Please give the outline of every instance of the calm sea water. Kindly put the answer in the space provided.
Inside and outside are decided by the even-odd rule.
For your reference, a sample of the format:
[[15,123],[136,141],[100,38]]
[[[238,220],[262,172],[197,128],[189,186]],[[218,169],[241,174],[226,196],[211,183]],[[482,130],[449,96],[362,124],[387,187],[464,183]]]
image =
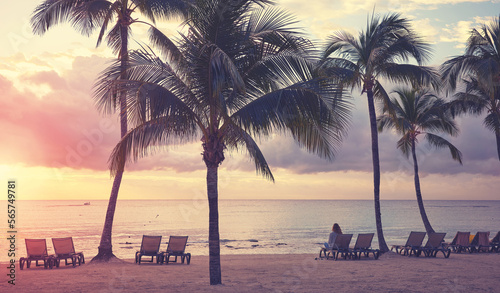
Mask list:
[[[354,233],[354,240],[358,233],[376,232],[374,218],[373,201],[329,200],[263,200],[223,200],[219,202],[221,250],[221,254],[286,254],[315,253],[319,250],[319,246],[327,240],[333,223],[338,222],[345,233]],[[164,237],[163,243],[167,241],[169,235],[189,235],[187,251],[195,255],[208,255],[208,207],[206,200],[162,201],[118,200],[113,229],[113,247],[115,255],[121,258],[133,258],[136,250],[140,247],[142,235],[160,235]],[[46,238],[49,249],[49,253],[53,252],[50,238],[72,236],[77,250],[84,252],[88,259],[96,255],[103,226],[108,201],[92,201],[90,205],[83,205],[83,201],[17,201],[17,257],[25,256],[24,238]],[[437,232],[447,232],[446,240],[451,240],[457,231],[489,231],[493,234],[500,230],[500,201],[425,201],[426,209],[432,225]],[[385,238],[388,245],[404,243],[411,230],[424,231],[416,201],[382,201],[382,216]],[[0,261],[4,262],[9,259],[5,247],[7,246],[6,237],[2,237],[2,248],[0,252]],[[7,218],[5,214],[4,227],[3,231],[7,231]],[[378,247],[376,236],[372,246]],[[162,243],[162,249],[166,249],[166,245]]]

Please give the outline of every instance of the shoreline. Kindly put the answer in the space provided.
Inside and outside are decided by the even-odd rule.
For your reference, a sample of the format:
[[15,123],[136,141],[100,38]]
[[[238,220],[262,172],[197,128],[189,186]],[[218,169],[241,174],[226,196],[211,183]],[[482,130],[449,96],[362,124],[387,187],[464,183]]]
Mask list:
[[16,266],[14,287],[8,283],[7,269],[8,263],[1,262],[0,291],[13,288],[18,292],[95,292],[137,292],[142,290],[176,292],[322,292],[330,291],[343,292],[495,292],[500,286],[498,275],[500,268],[500,253],[451,254],[450,258],[446,259],[439,255],[435,258],[401,256],[390,252],[383,255],[376,261],[372,258],[357,260],[315,260],[318,254],[260,255],[221,255],[222,279],[223,285],[209,286],[208,256],[193,255],[190,265],[177,263],[160,265],[147,263],[136,265],[133,259],[119,260],[104,264],[90,263],[91,255],[87,256],[87,263],[79,267],[63,266],[51,270],[39,267],[21,270]]

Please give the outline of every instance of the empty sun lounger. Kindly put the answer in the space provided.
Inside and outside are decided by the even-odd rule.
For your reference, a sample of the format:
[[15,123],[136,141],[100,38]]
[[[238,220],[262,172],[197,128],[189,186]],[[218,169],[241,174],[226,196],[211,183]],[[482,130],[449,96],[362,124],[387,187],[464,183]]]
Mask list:
[[[177,256],[181,257],[181,264],[186,260],[187,264],[190,265],[191,253],[185,253],[185,249],[187,244],[188,236],[170,236],[166,252],[162,252],[162,263],[165,262],[168,264],[170,262],[177,262]],[[174,257],[173,261],[169,258]]]
[[446,247],[451,249],[454,252],[459,253],[467,251],[471,252],[471,247],[469,239],[470,237],[470,232],[462,232],[458,231],[451,243],[445,245]]
[[26,268],[30,268],[32,261],[35,261],[35,266],[43,266],[39,265],[39,261],[43,261],[43,265],[45,269],[48,268],[53,269],[54,259],[53,255],[48,255],[47,250],[46,239],[25,239],[26,249],[27,253],[27,257],[20,257],[20,269],[23,270],[24,265],[26,262]]
[[490,252],[490,248],[489,237],[490,232],[477,232],[470,244],[471,253],[472,252]]
[[153,262],[155,257],[156,257],[156,263],[160,263],[162,260],[162,255],[160,252],[160,247],[162,236],[153,236],[143,235],[141,246],[140,250],[136,252],[135,257],[135,262],[139,264],[141,264],[142,258],[144,256],[150,256],[152,259],[146,262]]
[[410,253],[412,249],[412,248],[416,248],[421,247],[422,244],[426,234],[426,232],[421,232],[411,231],[409,236],[405,245],[392,245],[391,250],[395,249],[398,254],[406,255]]
[[[56,267],[59,267],[61,260],[65,260],[65,265],[71,264],[74,268],[78,262],[78,266],[85,263],[83,252],[75,252],[75,250],[72,237],[67,237],[63,238],[52,238],[52,241],[55,253],[55,257],[54,258]],[[70,264],[67,260],[71,260]]]
[[354,248],[350,250],[351,258],[356,259],[360,259],[361,255],[363,254],[367,257],[369,257],[369,254],[372,253],[375,259],[378,259],[380,252],[380,250],[376,249],[371,249],[371,245],[374,235],[374,233],[367,233],[365,234],[359,234],[355,244]]
[[444,248],[443,243],[446,233],[432,233],[428,235],[428,240],[424,246],[419,248],[412,248],[410,255],[415,254],[413,255],[420,256],[423,251],[425,256],[430,257],[436,257],[437,253],[442,251],[444,258],[448,258],[451,252],[451,248]]

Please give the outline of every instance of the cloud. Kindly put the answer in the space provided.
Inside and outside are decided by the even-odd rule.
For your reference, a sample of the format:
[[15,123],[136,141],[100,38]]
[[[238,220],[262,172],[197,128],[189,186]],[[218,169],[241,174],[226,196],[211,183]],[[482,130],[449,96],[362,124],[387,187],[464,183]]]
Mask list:
[[[93,82],[97,72],[89,73],[87,77],[81,72],[101,70],[103,58],[94,57],[78,57],[86,59],[86,62],[75,62],[74,67],[66,74],[60,74],[55,71],[44,71],[24,72],[13,78],[0,77],[0,87],[4,95],[0,102],[0,110],[3,118],[0,122],[2,128],[9,139],[5,139],[0,147],[2,161],[12,163],[23,163],[29,166],[44,166],[101,169],[105,169],[108,156],[111,148],[118,139],[116,132],[116,123],[113,119],[101,117],[94,107],[89,89]],[[37,92],[42,86],[46,86],[43,96]],[[20,83],[26,84],[21,91],[15,86]],[[71,86],[78,84],[86,85],[79,88]],[[37,68],[37,64],[31,64],[33,68]],[[12,66],[18,65],[13,61]],[[79,74],[72,73],[73,70]]]
[[419,35],[425,40],[430,43],[433,44],[437,43],[439,40],[439,36],[440,32],[433,24],[430,18],[425,18],[423,19],[416,19],[412,21],[412,25],[414,28],[418,28]]
[[440,38],[440,42],[451,42],[458,43],[454,46],[457,48],[465,48],[466,41],[470,35],[470,32],[474,24],[472,21],[459,21],[458,23],[452,24],[448,24],[442,29],[443,33]]
[[[366,96],[355,98],[355,106],[352,123],[347,137],[343,142],[335,159],[331,162],[320,158],[300,148],[291,137],[277,136],[264,141],[259,144],[273,172],[283,168],[294,174],[315,174],[333,172],[373,172],[371,148],[371,140],[366,101]],[[420,169],[420,175],[424,177],[431,174],[454,175],[466,173],[491,176],[500,175],[500,164],[496,157],[496,146],[494,134],[487,131],[481,124],[482,118],[466,117],[458,119],[461,133],[458,137],[446,138],[462,151],[464,164],[462,165],[452,159],[448,149],[434,149],[424,141],[420,141],[417,147],[417,157]],[[399,136],[390,132],[379,133],[379,149],[381,173],[399,173],[409,177],[414,171],[411,158],[405,157],[396,146]],[[253,164],[241,157],[237,157],[232,169],[246,171],[254,170]]]

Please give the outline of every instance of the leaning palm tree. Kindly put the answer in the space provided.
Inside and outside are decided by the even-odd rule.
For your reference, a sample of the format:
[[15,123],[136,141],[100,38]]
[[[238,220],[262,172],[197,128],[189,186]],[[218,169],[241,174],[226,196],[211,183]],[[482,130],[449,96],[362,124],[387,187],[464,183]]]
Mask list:
[[[397,146],[407,158],[411,154],[413,159],[415,191],[421,217],[427,233],[435,233],[428,219],[423,203],[419,177],[418,172],[419,168],[417,162],[416,145],[418,141],[418,136],[422,134],[430,145],[437,148],[448,148],[454,160],[462,163],[460,151],[447,140],[435,133],[444,133],[453,136],[458,135],[458,128],[449,111],[447,111],[447,105],[445,101],[427,91],[422,90],[399,88],[393,92],[397,94],[397,98],[391,99],[391,107],[386,108],[386,112],[377,119],[379,132],[385,129],[394,130],[402,137],[398,140]],[[393,111],[387,111],[389,108]]]
[[[134,18],[134,13],[139,12],[148,18],[151,22],[155,23],[155,19],[159,17],[164,18],[181,15],[186,9],[186,4],[180,0],[117,0],[113,1],[101,0],[46,0],[36,8],[31,19],[31,23],[34,33],[42,35],[53,26],[66,21],[70,22],[73,27],[84,35],[89,36],[100,27],[97,43],[98,47],[106,35],[108,45],[118,57],[123,79],[124,71],[128,61],[128,47],[132,24],[137,23],[149,25],[150,38],[153,43],[170,41],[163,34],[152,25]],[[114,256],[112,250],[112,227],[118,194],[125,166],[121,166],[115,176],[111,192],[98,254],[92,259],[107,261]],[[127,110],[125,98],[116,94],[108,97],[114,106],[108,109],[110,113],[119,108],[120,117],[121,138],[126,134],[128,129]],[[108,31],[108,26],[112,24],[116,20],[113,27]]]
[[479,115],[486,111],[489,112],[484,120],[484,125],[495,134],[497,146],[498,159],[500,160],[500,46],[500,17],[496,17],[488,24],[483,24],[479,30],[473,29],[467,43],[465,54],[461,56],[454,57],[444,63],[441,68],[442,76],[448,82],[450,90],[456,90],[458,82],[462,81],[465,85],[465,91],[455,94],[455,101],[451,104],[456,114],[467,113],[475,115]]
[[159,59],[149,48],[133,52],[127,72],[127,80],[120,81],[120,67],[118,63],[106,70],[96,84],[95,97],[102,108],[111,107],[108,96],[113,94],[113,88],[117,87],[127,95],[131,118],[138,125],[129,131],[115,148],[110,159],[111,174],[116,174],[125,158],[134,161],[155,151],[161,146],[201,140],[203,149],[202,157],[207,169],[206,181],[209,211],[209,269],[211,286],[222,283],[221,271],[218,208],[218,171],[227,150],[245,150],[255,164],[257,172],[274,181],[273,174],[255,140],[277,131],[291,134],[301,146],[325,158],[333,158],[336,148],[340,144],[350,117],[350,103],[342,99],[335,84],[331,80],[313,77],[314,60],[308,57],[312,48],[311,43],[290,26],[296,22],[291,15],[269,5],[267,0],[216,0],[211,1],[199,1],[192,7],[191,16],[186,22],[187,33],[181,34],[175,48],[169,45],[161,49],[165,56]]
[[[382,78],[396,83],[429,84],[438,85],[438,79],[435,71],[429,67],[419,66],[430,57],[430,46],[415,34],[410,26],[410,22],[399,14],[393,13],[380,18],[374,15],[369,20],[366,31],[362,31],[357,38],[345,31],[339,31],[330,37],[323,53],[323,60],[320,70],[325,75],[338,77],[346,88],[362,87],[362,93],[367,94],[371,133],[372,158],[374,182],[374,200],[376,225],[379,245],[382,252],[387,252],[388,248],[383,235],[380,205],[380,168],[378,144],[378,138],[374,97],[387,101],[387,95],[381,83]],[[400,63],[409,61],[410,57],[414,59],[419,65]]]

